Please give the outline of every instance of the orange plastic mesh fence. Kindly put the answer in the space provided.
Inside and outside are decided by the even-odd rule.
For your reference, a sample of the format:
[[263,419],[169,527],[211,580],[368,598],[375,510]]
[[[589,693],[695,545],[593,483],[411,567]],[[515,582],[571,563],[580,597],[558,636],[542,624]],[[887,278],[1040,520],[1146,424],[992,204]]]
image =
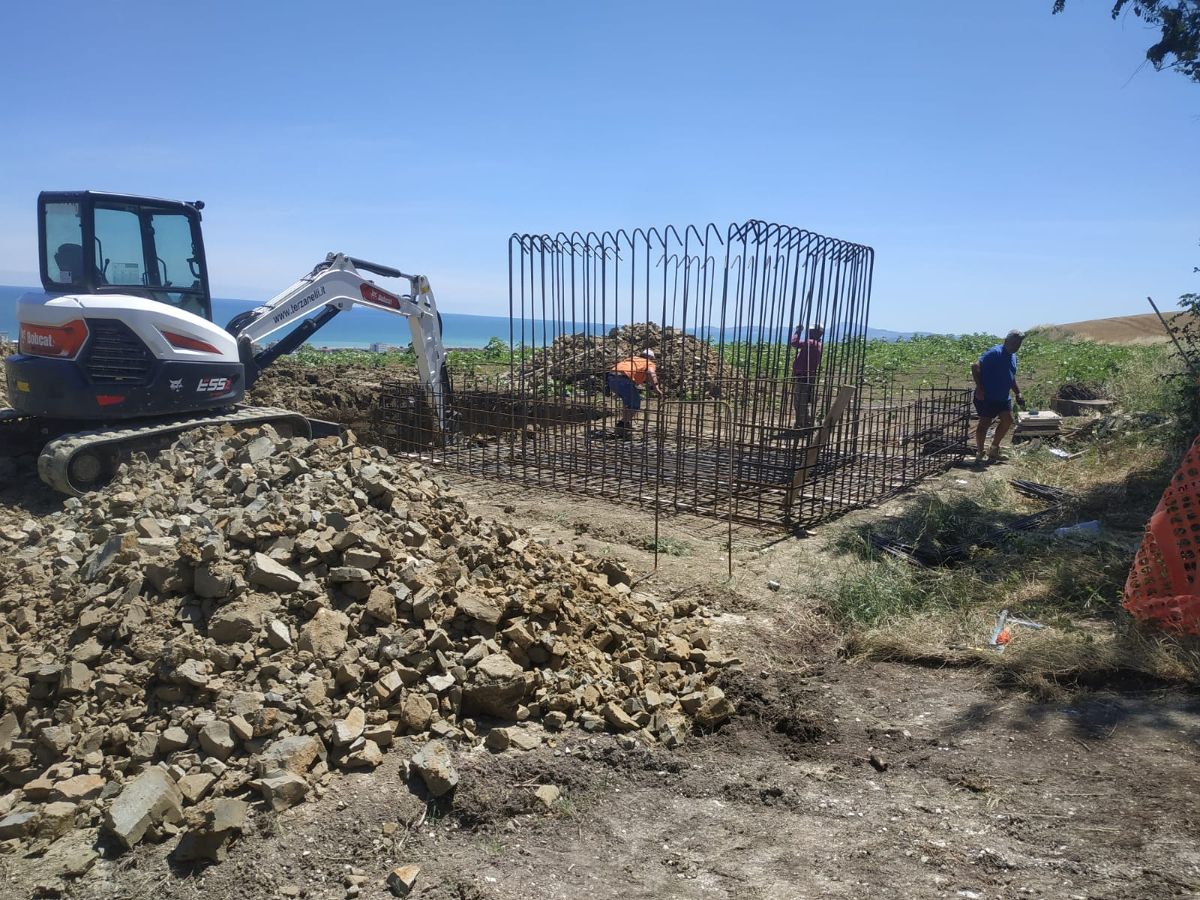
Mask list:
[[1155,623],[1165,628],[1200,636],[1200,590],[1195,582],[1200,536],[1200,438],[1196,439],[1179,466],[1150,520],[1142,543],[1135,557],[1125,587],[1123,604],[1135,618]]

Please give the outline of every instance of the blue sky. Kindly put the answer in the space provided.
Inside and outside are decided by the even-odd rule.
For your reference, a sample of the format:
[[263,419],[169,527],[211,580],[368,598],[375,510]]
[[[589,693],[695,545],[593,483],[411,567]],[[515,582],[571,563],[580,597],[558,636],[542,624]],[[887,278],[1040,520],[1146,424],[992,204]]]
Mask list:
[[39,190],[87,188],[203,200],[209,266],[216,294],[265,300],[335,249],[429,275],[444,311],[507,314],[507,236],[514,231],[551,232],[763,218],[871,245],[877,253],[871,323],[881,328],[964,332],[1145,312],[1148,293],[1167,306],[1183,291],[1200,290],[1200,165],[1200,86],[1141,65],[1152,34],[1133,16],[1111,22],[1107,2],[1073,0],[1064,15],[1050,16],[1051,0],[973,0],[967,3],[813,2],[400,3],[82,2],[9,4],[0,67],[6,137],[0,144],[0,283],[36,283],[35,197]]

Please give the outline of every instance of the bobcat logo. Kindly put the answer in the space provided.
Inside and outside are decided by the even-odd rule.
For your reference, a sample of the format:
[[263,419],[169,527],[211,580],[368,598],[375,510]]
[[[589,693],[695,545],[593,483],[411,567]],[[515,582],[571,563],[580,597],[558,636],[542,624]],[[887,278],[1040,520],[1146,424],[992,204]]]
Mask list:
[[172,391],[177,392],[182,391],[183,385],[183,378],[178,379],[169,379],[169,386]]

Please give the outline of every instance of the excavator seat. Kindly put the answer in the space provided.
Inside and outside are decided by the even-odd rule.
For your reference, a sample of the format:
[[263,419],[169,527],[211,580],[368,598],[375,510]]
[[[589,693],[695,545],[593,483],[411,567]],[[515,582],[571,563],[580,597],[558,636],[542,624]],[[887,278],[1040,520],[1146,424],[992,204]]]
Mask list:
[[[65,243],[60,245],[53,258],[61,273],[71,273],[72,277],[76,277],[81,274],[84,265],[83,256],[83,249],[81,245],[73,243]],[[107,281],[98,269],[94,269],[94,277],[97,284],[104,285]]]

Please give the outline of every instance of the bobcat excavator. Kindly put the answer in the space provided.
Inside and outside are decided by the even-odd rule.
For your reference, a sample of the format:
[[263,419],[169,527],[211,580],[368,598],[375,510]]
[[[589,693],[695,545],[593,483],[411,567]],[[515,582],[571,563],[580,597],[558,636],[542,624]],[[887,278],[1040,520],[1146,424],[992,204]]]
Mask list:
[[[224,329],[214,323],[201,228],[202,203],[89,192],[42,192],[38,199],[40,276],[44,291],[27,293],[18,299],[19,351],[3,361],[11,409],[0,408],[0,455],[37,452],[40,479],[63,493],[78,495],[110,481],[119,463],[135,451],[157,451],[187,430],[214,425],[272,425],[284,434],[310,436],[337,428],[286,410],[238,405],[263,370],[280,356],[292,352],[343,310],[363,307],[385,311],[408,319],[419,372],[439,431],[445,431],[449,391],[440,318],[427,278],[333,252],[308,274],[258,308],[236,316]],[[363,273],[408,281],[408,293],[392,293],[364,277]],[[291,326],[291,330],[267,346],[263,341]]]

